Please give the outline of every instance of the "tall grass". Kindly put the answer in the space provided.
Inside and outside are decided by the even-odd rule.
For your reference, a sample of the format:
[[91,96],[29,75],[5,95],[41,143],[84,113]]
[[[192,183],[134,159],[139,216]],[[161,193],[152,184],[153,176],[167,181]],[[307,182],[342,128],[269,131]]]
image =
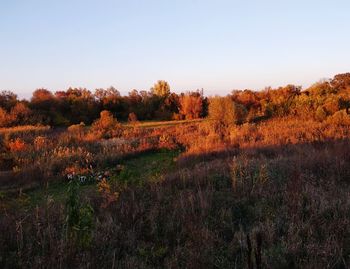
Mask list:
[[[45,202],[33,210],[15,210],[11,207],[3,208],[0,219],[0,267],[57,268],[211,268],[348,268],[350,264],[350,232],[348,228],[350,217],[350,148],[349,125],[330,122],[317,122],[286,118],[262,123],[236,126],[229,130],[230,136],[223,137],[207,123],[192,122],[182,126],[169,126],[152,129],[134,127],[124,130],[122,138],[113,138],[109,140],[85,140],[84,136],[65,133],[45,137],[48,141],[36,149],[28,142],[28,150],[12,152],[13,156],[32,160],[23,163],[40,163],[44,177],[55,174],[63,178],[63,168],[96,170],[100,165],[116,165],[116,158],[150,149],[169,148],[180,148],[184,151],[177,159],[176,167],[167,173],[161,181],[147,182],[142,185],[103,181],[82,194],[67,190],[67,203],[53,200],[50,195],[45,195]],[[67,217],[73,219],[67,231]],[[91,209],[84,209],[84,205],[90,205]]]

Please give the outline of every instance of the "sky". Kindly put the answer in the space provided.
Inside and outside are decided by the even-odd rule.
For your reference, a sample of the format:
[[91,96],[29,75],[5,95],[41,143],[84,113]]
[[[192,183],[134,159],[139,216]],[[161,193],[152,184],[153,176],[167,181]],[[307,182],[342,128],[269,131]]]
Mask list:
[[350,71],[350,1],[328,0],[263,0],[236,1],[212,0],[126,0],[120,1],[94,0],[61,0],[57,1],[21,0],[0,0],[0,90],[11,90],[23,98],[29,98],[36,88],[46,88],[52,91],[64,90],[70,87],[84,87],[91,90],[113,86],[126,95],[131,89],[148,90],[158,80],[168,80],[172,91],[179,92],[203,88],[206,95],[224,95],[235,89],[262,89],[267,86],[277,87],[291,83],[306,87],[323,78],[331,78],[336,74]]

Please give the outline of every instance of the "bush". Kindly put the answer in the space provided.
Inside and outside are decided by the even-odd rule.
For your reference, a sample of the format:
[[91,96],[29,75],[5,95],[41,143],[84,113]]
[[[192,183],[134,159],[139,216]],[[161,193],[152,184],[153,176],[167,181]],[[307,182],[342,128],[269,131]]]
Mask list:
[[342,110],[335,112],[332,116],[328,117],[327,122],[339,125],[343,125],[345,126],[350,125],[350,115],[348,114],[347,113],[345,109],[343,110]]
[[93,133],[97,134],[100,138],[109,138],[121,135],[122,130],[120,122],[119,124],[116,118],[114,118],[112,113],[106,110],[105,110],[100,113],[100,118],[95,121],[92,125],[91,129]]
[[131,113],[129,113],[128,118],[128,122],[133,123],[137,123],[138,121],[137,115],[133,112]]
[[315,117],[318,121],[322,121],[326,119],[327,118],[327,114],[325,110],[324,111],[323,107],[318,107],[315,113]]

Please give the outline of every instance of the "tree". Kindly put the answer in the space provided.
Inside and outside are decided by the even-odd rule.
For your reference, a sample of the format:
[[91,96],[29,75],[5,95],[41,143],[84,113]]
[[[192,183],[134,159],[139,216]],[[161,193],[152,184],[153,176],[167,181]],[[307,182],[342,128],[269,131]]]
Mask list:
[[12,124],[17,125],[23,125],[28,124],[30,123],[30,119],[32,112],[23,102],[19,102],[12,108],[10,112],[10,116],[12,120]]
[[35,116],[40,123],[46,124],[55,125],[54,119],[56,114],[57,114],[57,100],[53,94],[49,91],[46,89],[38,89],[33,92],[32,97],[30,103],[30,107],[33,111],[35,115]]
[[234,110],[233,101],[228,97],[220,97],[216,96],[218,97],[213,97],[209,99],[209,106],[208,110],[209,118],[215,122],[217,124],[218,124],[223,127],[228,127],[234,124],[235,120],[234,114]]
[[0,127],[6,127],[8,123],[8,116],[6,110],[0,107]]
[[246,119],[248,113],[246,108],[243,105],[233,102],[233,108],[234,122],[237,124],[242,124]]
[[98,113],[99,111],[97,103],[94,97],[90,91],[84,88],[69,88],[67,91],[67,97],[66,101],[68,102],[70,110],[69,116],[65,116],[73,123],[77,123],[81,122],[90,123],[98,117]]
[[164,106],[166,111],[167,110],[171,116],[172,115],[179,113],[180,102],[179,97],[176,93],[171,93],[169,96],[168,95],[164,101]]
[[338,90],[342,90],[350,88],[350,73],[342,73],[344,74],[339,74],[335,75],[331,82],[332,87]]
[[179,110],[180,114],[184,116],[187,119],[195,119],[200,118],[203,108],[203,96],[198,92],[189,92],[186,94],[182,94],[180,98],[179,99],[180,106]]
[[311,95],[316,96],[321,96],[326,95],[331,93],[335,93],[335,89],[333,88],[329,82],[329,81],[322,80],[318,82],[317,82],[310,86],[307,90],[307,92],[311,93]]
[[325,100],[324,105],[324,109],[326,110],[327,114],[333,115],[333,114],[341,109],[340,104],[341,104],[339,96],[335,95],[331,95],[330,97]]
[[6,111],[10,111],[11,108],[15,106],[15,105],[18,101],[17,99],[17,95],[10,91],[1,91],[0,94],[0,107],[6,110]]
[[155,95],[159,96],[164,97],[168,96],[170,93],[170,88],[169,84],[165,81],[164,80],[160,80],[151,88],[151,92]]
[[32,103],[38,103],[51,102],[53,98],[54,100],[54,95],[49,90],[42,88],[43,89],[38,89],[33,92],[31,100]]
[[104,110],[108,110],[110,111],[117,112],[121,102],[121,96],[119,91],[113,87],[110,87],[106,89],[96,89],[94,95],[94,96],[100,107]]
[[209,99],[208,116],[211,121],[210,125],[214,132],[219,135],[222,140],[223,140],[228,136],[230,128],[235,122],[234,113],[234,109],[233,102],[230,97],[221,97],[217,96]]

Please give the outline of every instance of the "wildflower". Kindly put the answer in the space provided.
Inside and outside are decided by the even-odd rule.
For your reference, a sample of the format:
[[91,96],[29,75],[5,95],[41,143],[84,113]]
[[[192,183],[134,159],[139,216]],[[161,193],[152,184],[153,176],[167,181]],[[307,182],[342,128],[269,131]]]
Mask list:
[[86,176],[80,176],[79,179],[80,183],[85,183],[85,182],[87,178]]

